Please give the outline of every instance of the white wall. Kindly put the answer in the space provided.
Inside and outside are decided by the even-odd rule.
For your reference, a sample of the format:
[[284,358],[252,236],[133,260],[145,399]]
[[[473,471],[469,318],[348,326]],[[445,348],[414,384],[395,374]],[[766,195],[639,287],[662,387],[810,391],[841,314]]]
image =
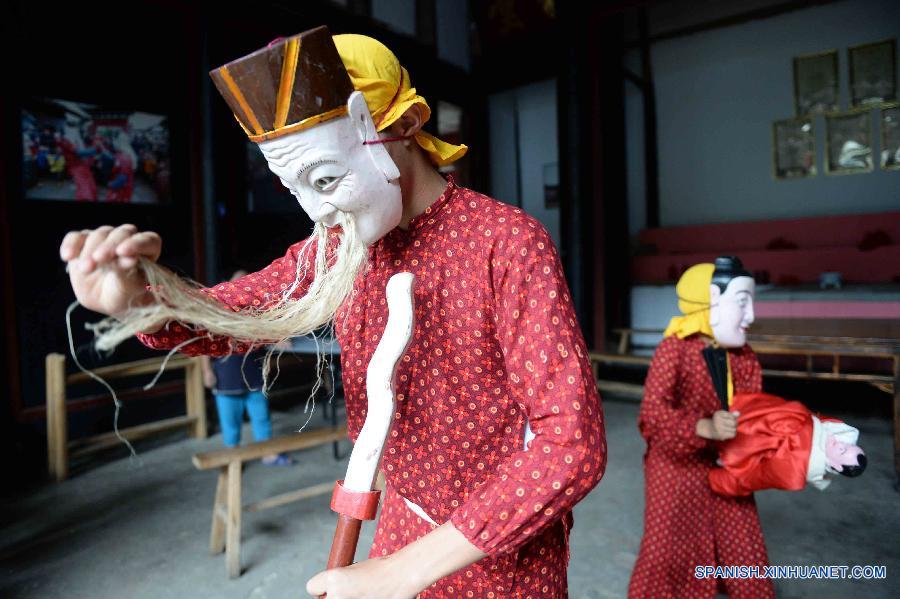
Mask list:
[[[792,58],[798,55],[838,48],[842,109],[849,107],[847,46],[900,37],[900,3],[896,0],[846,0],[738,25],[659,42],[652,47],[652,63],[657,101],[661,224],[665,226],[873,212],[900,209],[900,171],[881,171],[855,175],[829,176],[824,174],[824,118],[815,120],[818,175],[808,180],[775,181],[772,174],[771,122],[793,116]],[[644,226],[644,201],[640,94],[626,82],[627,153],[629,174],[630,227],[632,235]],[[635,51],[626,58],[626,66],[638,72],[639,65]],[[880,143],[875,139],[876,157]]]
[[[632,287],[630,294],[631,328],[646,329],[665,329],[671,318],[680,314],[674,285],[661,285],[657,286],[644,285]],[[632,344],[638,347],[655,347],[662,339],[661,334],[638,334],[633,337]]]

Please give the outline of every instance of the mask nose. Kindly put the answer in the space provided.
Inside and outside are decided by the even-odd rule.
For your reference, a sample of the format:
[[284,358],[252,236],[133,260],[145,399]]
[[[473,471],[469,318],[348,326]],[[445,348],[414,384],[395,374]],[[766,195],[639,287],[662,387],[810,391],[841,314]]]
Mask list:
[[325,203],[320,206],[316,221],[322,223],[327,227],[332,227],[337,224],[338,216],[338,209],[329,203]]

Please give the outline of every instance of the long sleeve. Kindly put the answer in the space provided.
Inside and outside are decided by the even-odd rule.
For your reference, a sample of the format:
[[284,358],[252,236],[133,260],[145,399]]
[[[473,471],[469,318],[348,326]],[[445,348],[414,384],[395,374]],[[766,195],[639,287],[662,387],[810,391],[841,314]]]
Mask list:
[[[285,255],[277,259],[262,270],[228,282],[224,282],[204,290],[211,297],[236,311],[252,308],[262,308],[278,299],[293,284],[298,272],[297,264],[302,260],[304,264],[299,271],[306,274],[291,297],[301,297],[312,283],[316,248],[314,243],[304,250],[305,241],[291,245]],[[182,353],[193,356],[202,355],[217,356],[247,352],[250,348],[227,337],[210,335],[180,322],[170,322],[154,334],[139,334],[138,339],[150,348],[169,350],[192,339],[197,340],[179,349]]]
[[475,489],[453,513],[450,520],[477,547],[490,555],[513,551],[568,512],[601,480],[606,464],[606,444],[600,399],[591,372],[586,347],[575,316],[556,249],[543,226],[529,217],[511,229],[512,234],[494,246],[491,262],[497,329],[513,400],[521,406],[535,435],[528,448],[511,453],[483,485]]
[[696,434],[696,425],[698,420],[709,415],[696,408],[686,406],[676,396],[676,392],[683,353],[682,343],[676,336],[665,338],[656,349],[645,380],[645,390],[639,416],[639,429],[649,446],[662,450],[674,456],[685,456],[704,448],[709,442]]

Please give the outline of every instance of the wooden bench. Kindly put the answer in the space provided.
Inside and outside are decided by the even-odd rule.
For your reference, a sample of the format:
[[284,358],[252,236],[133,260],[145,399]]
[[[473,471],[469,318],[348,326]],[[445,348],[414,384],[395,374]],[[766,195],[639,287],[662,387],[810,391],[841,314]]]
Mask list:
[[[112,432],[69,441],[68,436],[68,412],[78,409],[81,404],[88,404],[93,400],[81,400],[67,401],[67,390],[69,386],[86,383],[92,380],[88,375],[82,372],[66,375],[66,358],[63,354],[51,353],[45,357],[48,463],[49,474],[55,481],[63,481],[68,475],[70,458],[76,458],[114,446],[122,441]],[[130,441],[177,428],[187,428],[190,436],[197,438],[207,438],[207,426],[205,404],[205,393],[199,359],[180,356],[169,359],[166,372],[184,370],[185,415],[126,428],[119,431],[120,435]],[[163,363],[161,357],[142,360],[96,368],[91,372],[107,381],[157,372]]]
[[298,451],[347,438],[346,426],[293,434],[243,446],[195,454],[192,460],[195,467],[200,470],[219,469],[219,473],[213,506],[209,550],[214,555],[225,551],[227,575],[232,579],[241,575],[240,560],[241,530],[242,513],[259,511],[312,497],[331,493],[334,487],[334,480],[269,497],[246,505],[242,504],[242,467],[244,462],[256,460],[268,455]]
[[[893,339],[780,335],[751,335],[747,338],[749,343],[758,355],[798,356],[805,359],[805,368],[801,370],[769,368],[763,369],[763,376],[812,380],[851,381],[867,383],[884,392],[893,396],[893,410],[895,465],[895,474],[900,484],[900,341]],[[594,376],[600,390],[639,398],[643,397],[643,385],[601,379],[599,368],[601,364],[649,366],[652,356],[638,355],[631,352],[634,334],[662,334],[662,330],[646,329],[616,329],[619,339],[616,353],[590,352]],[[866,372],[847,372],[842,363],[842,358],[864,358],[892,362],[890,374],[882,374]],[[815,368],[816,359],[830,358],[830,367],[826,372]]]

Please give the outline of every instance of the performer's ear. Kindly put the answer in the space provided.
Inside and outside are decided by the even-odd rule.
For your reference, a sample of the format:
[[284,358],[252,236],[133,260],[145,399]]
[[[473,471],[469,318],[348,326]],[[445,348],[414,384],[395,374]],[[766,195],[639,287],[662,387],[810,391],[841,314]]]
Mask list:
[[[355,91],[349,98],[347,104],[349,117],[356,130],[360,143],[378,139],[379,136],[362,92]],[[400,178],[399,170],[382,144],[371,144],[365,146],[372,160],[385,176],[387,181],[394,181]]]
[[421,130],[425,123],[424,115],[422,107],[418,104],[412,104],[394,124],[391,128],[400,136],[405,137],[409,137],[413,136]]

